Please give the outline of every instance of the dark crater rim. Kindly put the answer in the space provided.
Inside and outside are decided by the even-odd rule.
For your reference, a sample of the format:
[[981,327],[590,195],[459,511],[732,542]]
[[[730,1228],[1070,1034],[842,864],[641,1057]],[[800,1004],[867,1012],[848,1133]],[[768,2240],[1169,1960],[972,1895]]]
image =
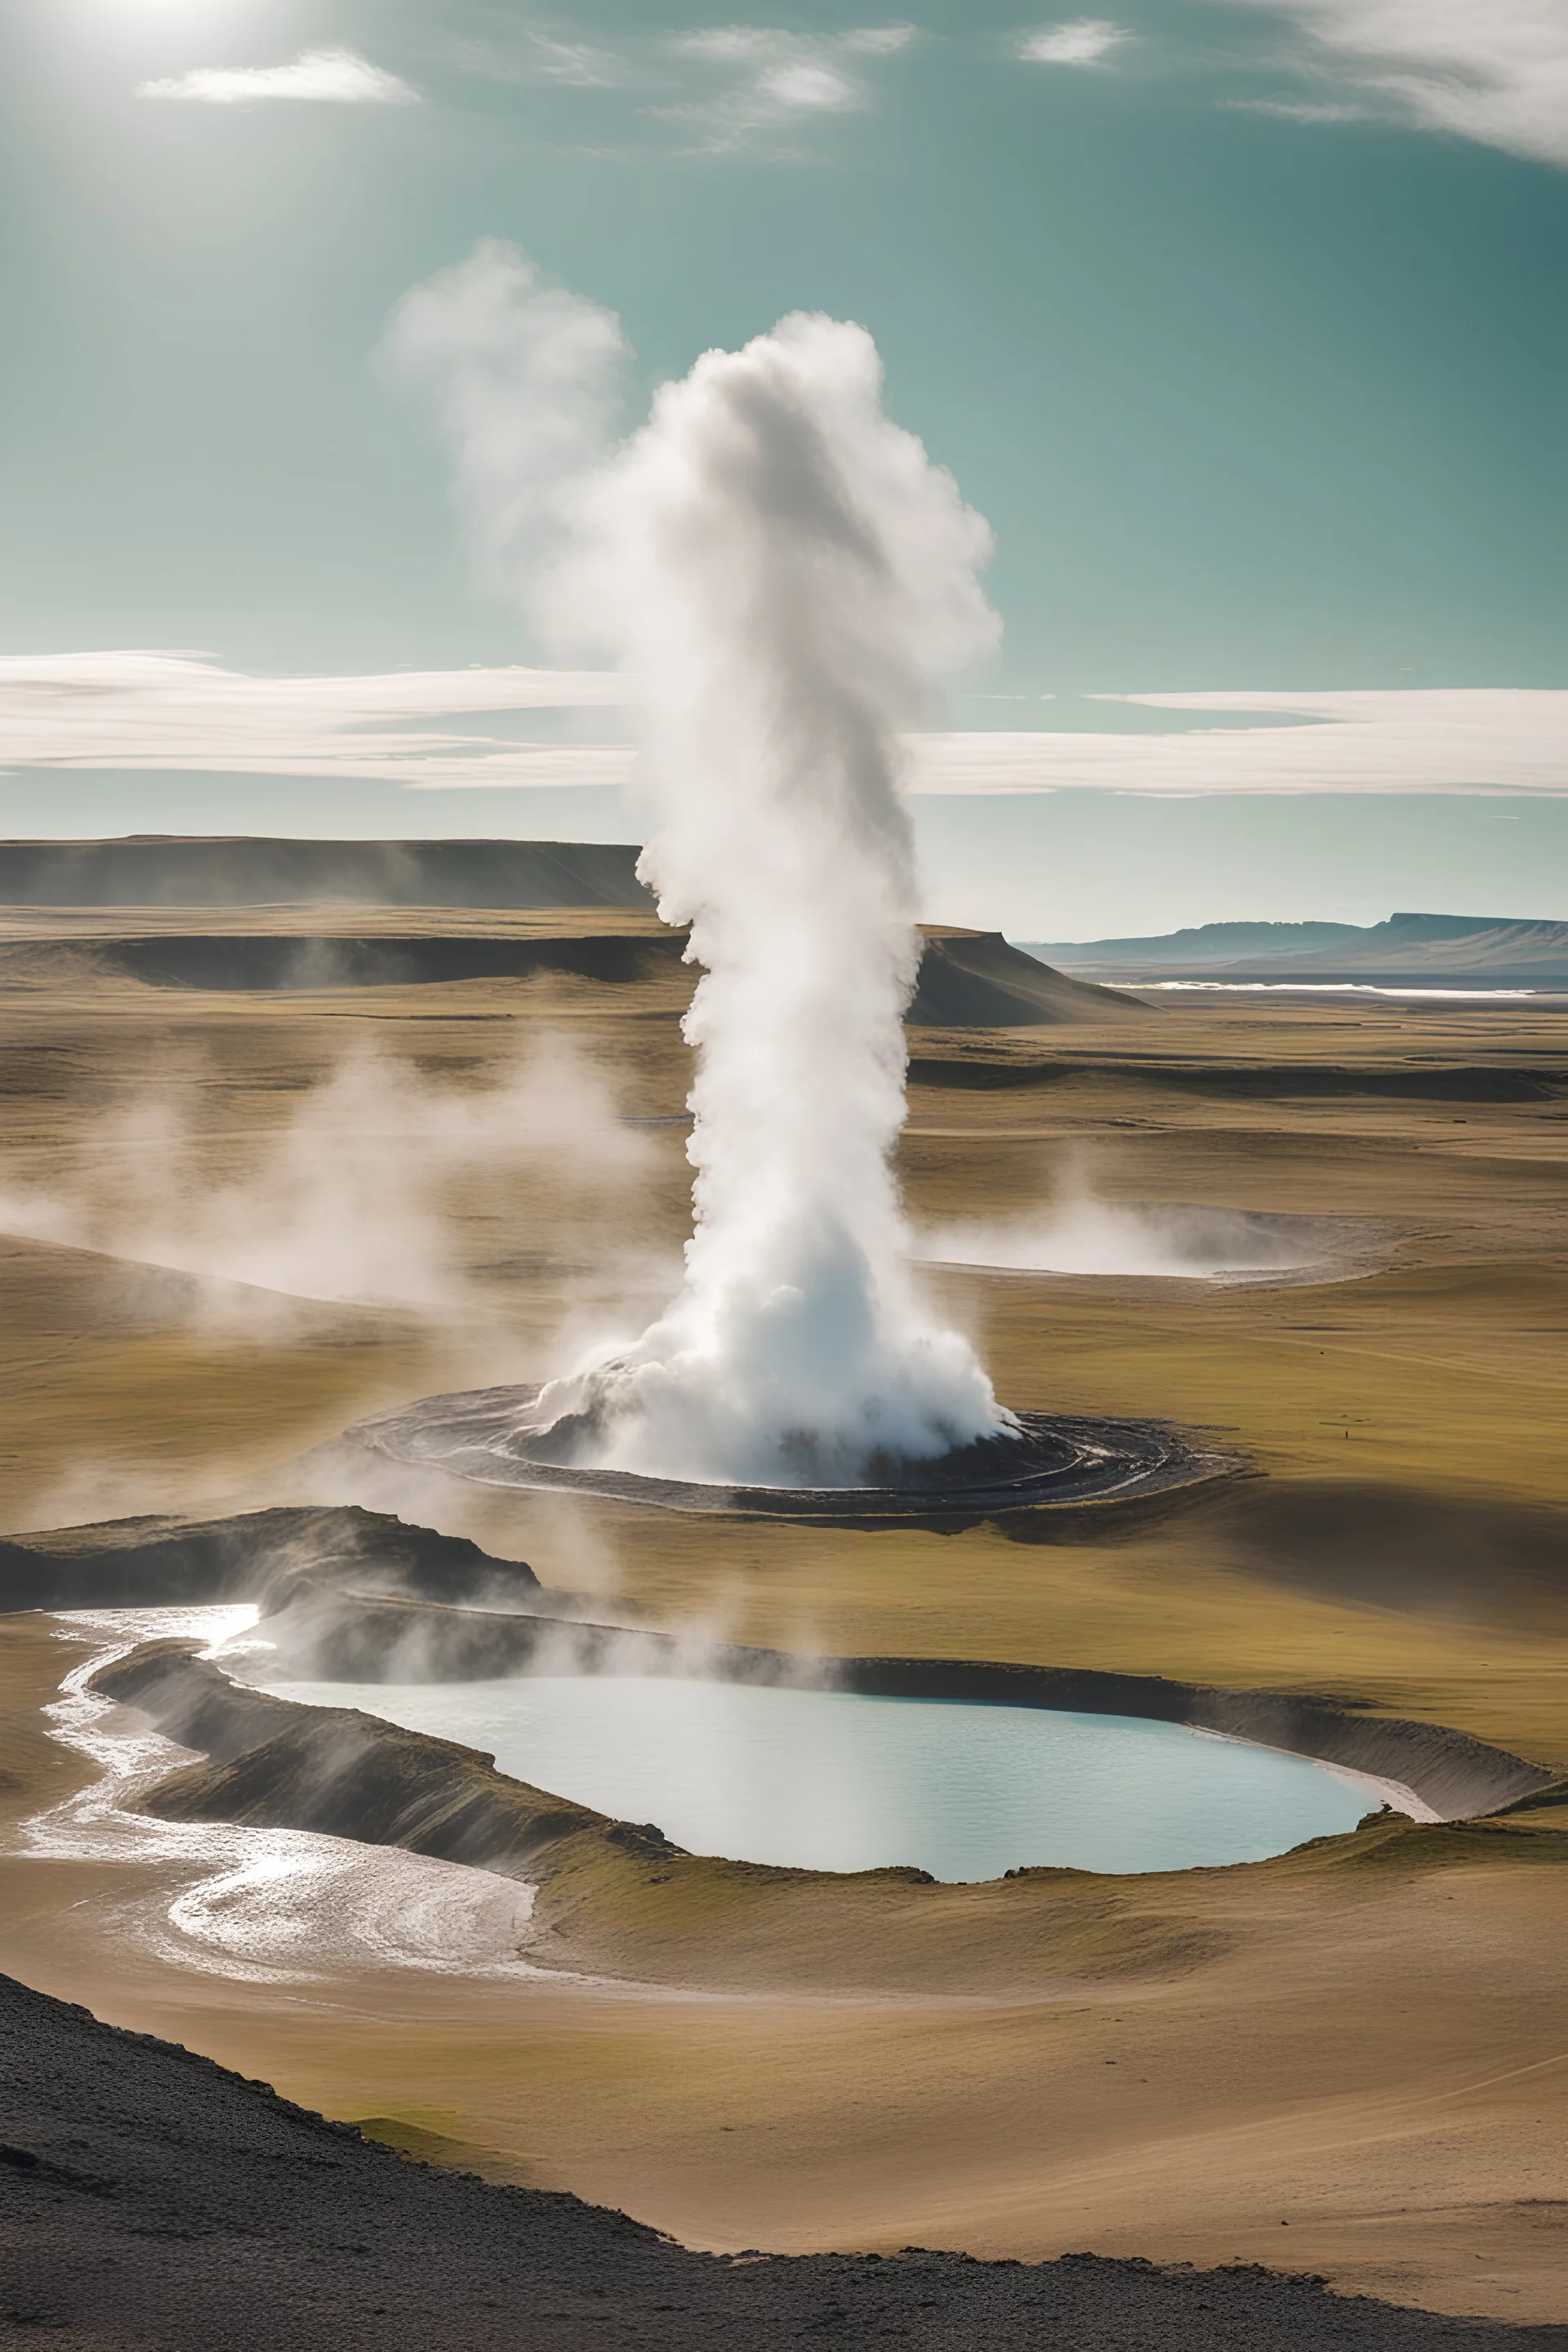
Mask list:
[[1193,1433],[1163,1422],[1019,1412],[1017,1433],[979,1442],[931,1463],[909,1463],[889,1483],[853,1486],[770,1486],[684,1481],[552,1460],[549,1432],[531,1432],[519,1423],[540,1392],[536,1385],[507,1385],[434,1395],[357,1422],[344,1433],[347,1442],[402,1464],[489,1486],[553,1489],[688,1513],[831,1521],[921,1518],[1121,1502],[1236,1474],[1247,1466],[1243,1457],[1205,1447]]

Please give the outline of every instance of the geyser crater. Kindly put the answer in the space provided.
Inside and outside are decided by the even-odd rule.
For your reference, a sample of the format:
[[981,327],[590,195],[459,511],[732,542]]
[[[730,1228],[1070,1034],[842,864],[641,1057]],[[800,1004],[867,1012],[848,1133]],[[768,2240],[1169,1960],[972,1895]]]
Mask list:
[[920,1517],[1123,1500],[1229,1473],[1240,1466],[1237,1457],[1205,1450],[1168,1424],[1019,1412],[995,1432],[936,1455],[867,1457],[858,1478],[796,1486],[784,1475],[768,1478],[685,1478],[626,1470],[594,1457],[594,1424],[577,1414],[553,1419],[539,1411],[539,1389],[504,1386],[433,1397],[354,1424],[347,1438],[388,1459],[492,1486],[551,1487],[681,1510],[826,1519]]

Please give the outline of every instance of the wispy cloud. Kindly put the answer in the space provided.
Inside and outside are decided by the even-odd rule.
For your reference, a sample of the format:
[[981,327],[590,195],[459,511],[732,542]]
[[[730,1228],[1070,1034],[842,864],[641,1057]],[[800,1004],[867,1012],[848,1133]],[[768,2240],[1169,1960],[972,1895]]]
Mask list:
[[289,64],[265,68],[201,68],[174,78],[146,81],[137,87],[140,97],[222,105],[246,105],[260,101],[289,100],[347,104],[405,104],[417,102],[420,94],[405,82],[350,50],[322,49],[305,52]]
[[1366,119],[1365,108],[1348,100],[1299,100],[1254,99],[1234,101],[1243,110],[1274,116],[1281,119],[1309,123],[1359,121]]
[[458,62],[467,70],[495,81],[520,83],[540,82],[589,89],[617,88],[632,77],[626,58],[597,43],[563,38],[539,27],[511,27],[504,37],[463,41],[457,50]]
[[916,37],[913,26],[897,24],[824,36],[749,26],[711,27],[675,37],[668,46],[673,57],[710,78],[713,87],[653,110],[671,121],[689,121],[707,132],[703,144],[712,152],[738,148],[759,135],[796,125],[814,116],[863,111],[872,101],[867,67],[908,47]]
[[686,31],[629,29],[607,45],[556,20],[524,21],[491,9],[479,32],[451,52],[460,68],[493,82],[623,93],[646,121],[661,121],[688,133],[687,152],[761,154],[775,160],[799,160],[805,152],[798,134],[816,120],[865,112],[873,104],[875,69],[919,38],[915,26],[903,22],[819,33],[749,24],[710,26]]
[[548,282],[515,245],[485,237],[464,260],[416,287],[396,306],[382,347],[382,362],[397,379],[416,386],[433,401],[456,459],[456,491],[470,549],[489,588],[517,595],[558,542],[584,478],[607,451],[631,351],[614,312]]
[[[1156,794],[1354,793],[1380,794],[1498,792],[1568,797],[1568,690],[1456,689],[1287,692],[1263,690],[1137,694],[1093,698],[1181,713],[1170,733],[1002,732],[918,738],[918,791],[984,793],[1086,788]],[[1202,726],[1208,714],[1257,714],[1258,726]]]
[[1349,111],[1453,135],[1568,169],[1568,8],[1563,0],[1229,0],[1229,4],[1267,9],[1290,22],[1301,39],[1290,62],[1297,70],[1331,84],[1339,98],[1323,109],[1264,100],[1265,110],[1293,113],[1305,120],[1341,119]]
[[1059,23],[1021,35],[1015,53],[1025,62],[1075,66],[1094,66],[1101,63],[1134,37],[1131,32],[1109,20],[1085,18]]
[[623,698],[620,679],[609,673],[502,667],[343,677],[260,677],[232,672],[192,655],[155,652],[108,652],[0,658],[0,766],[353,776],[423,785],[614,783],[626,773],[627,753],[622,744],[532,743],[478,733],[433,730],[420,721],[521,711],[614,706]]
[[[504,667],[342,677],[260,677],[230,671],[190,654],[116,652],[0,658],[0,766],[267,773],[380,780],[418,789],[622,784],[631,773],[632,748],[624,740],[554,743],[432,727],[427,722],[528,710],[611,709],[624,698],[616,674]],[[910,789],[920,793],[1005,794],[1073,789],[1160,794],[1489,793],[1568,796],[1568,690],[1400,689],[1304,692],[1222,690],[1095,698],[1171,711],[1171,731],[997,730],[907,737]]]

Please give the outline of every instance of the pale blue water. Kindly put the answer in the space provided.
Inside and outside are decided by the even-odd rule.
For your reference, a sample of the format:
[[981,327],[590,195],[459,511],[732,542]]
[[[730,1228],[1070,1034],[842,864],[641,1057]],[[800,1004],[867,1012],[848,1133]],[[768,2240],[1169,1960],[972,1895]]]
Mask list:
[[502,1772],[628,1821],[652,1822],[692,1853],[839,1871],[912,1864],[946,1881],[986,1880],[1017,1865],[1056,1864],[1122,1874],[1265,1858],[1314,1836],[1345,1831],[1384,1801],[1378,1783],[1341,1776],[1301,1758],[1136,1718],[742,1685],[683,1678],[544,1676],[460,1684],[266,1683],[278,1695],[310,1704],[350,1706],[492,1753]]

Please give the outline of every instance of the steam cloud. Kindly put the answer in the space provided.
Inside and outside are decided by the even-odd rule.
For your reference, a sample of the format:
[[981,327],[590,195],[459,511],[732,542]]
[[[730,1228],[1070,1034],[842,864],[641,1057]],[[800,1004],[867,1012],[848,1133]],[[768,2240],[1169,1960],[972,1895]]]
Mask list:
[[919,1254],[927,1261],[1070,1275],[1215,1281],[1297,1272],[1322,1264],[1332,1249],[1328,1221],[1175,1203],[1112,1202],[1076,1187],[1043,1213],[1000,1222],[959,1222],[934,1228],[921,1236]]
[[546,286],[531,265],[513,246],[486,238],[460,263],[409,291],[394,310],[382,353],[392,375],[421,390],[433,402],[456,467],[456,490],[471,556],[487,584],[509,593],[536,580],[573,523],[577,491],[608,442],[630,351],[615,314],[566,290]]
[[616,1192],[647,1175],[649,1144],[620,1120],[605,1083],[558,1040],[547,1039],[530,1061],[483,1088],[440,1083],[392,1057],[363,1049],[352,1053],[300,1099],[285,1122],[235,1164],[235,1147],[216,1144],[196,1075],[104,1118],[79,1164],[52,1171],[49,1182],[0,1191],[0,1230],[103,1253],[251,1289],[211,1292],[204,1303],[206,1318],[248,1327],[278,1321],[294,1299],[390,1303],[444,1314],[479,1302],[452,1251],[451,1189],[529,1170],[535,1184],[554,1182],[589,1223],[607,1221]]
[[[668,920],[692,924],[691,958],[706,968],[686,1025],[699,1065],[692,1094],[695,1221],[681,1291],[657,1323],[614,1358],[544,1391],[540,1414],[574,1429],[580,1457],[646,1473],[763,1484],[862,1484],[1007,1425],[968,1341],[931,1319],[908,1271],[910,1239],[889,1158],[904,1116],[903,1013],[919,964],[912,831],[901,800],[899,731],[932,715],[931,677],[986,652],[998,627],[978,584],[991,534],[919,443],[882,414],[879,357],[861,328],[797,314],[737,352],[711,352],[656,397],[649,423],[599,464],[553,486],[549,518],[572,522],[566,552],[519,572],[518,593],[561,642],[602,647],[626,672],[639,739],[638,784],[648,828],[643,867]],[[531,353],[510,382],[507,431],[450,394],[441,401],[471,522],[476,482],[506,510],[496,453],[516,470],[518,512],[569,435],[583,305],[539,287],[519,257],[493,244],[406,299],[393,330],[404,360],[416,319],[418,373],[461,386],[470,369],[465,319],[478,316],[485,340]]]

